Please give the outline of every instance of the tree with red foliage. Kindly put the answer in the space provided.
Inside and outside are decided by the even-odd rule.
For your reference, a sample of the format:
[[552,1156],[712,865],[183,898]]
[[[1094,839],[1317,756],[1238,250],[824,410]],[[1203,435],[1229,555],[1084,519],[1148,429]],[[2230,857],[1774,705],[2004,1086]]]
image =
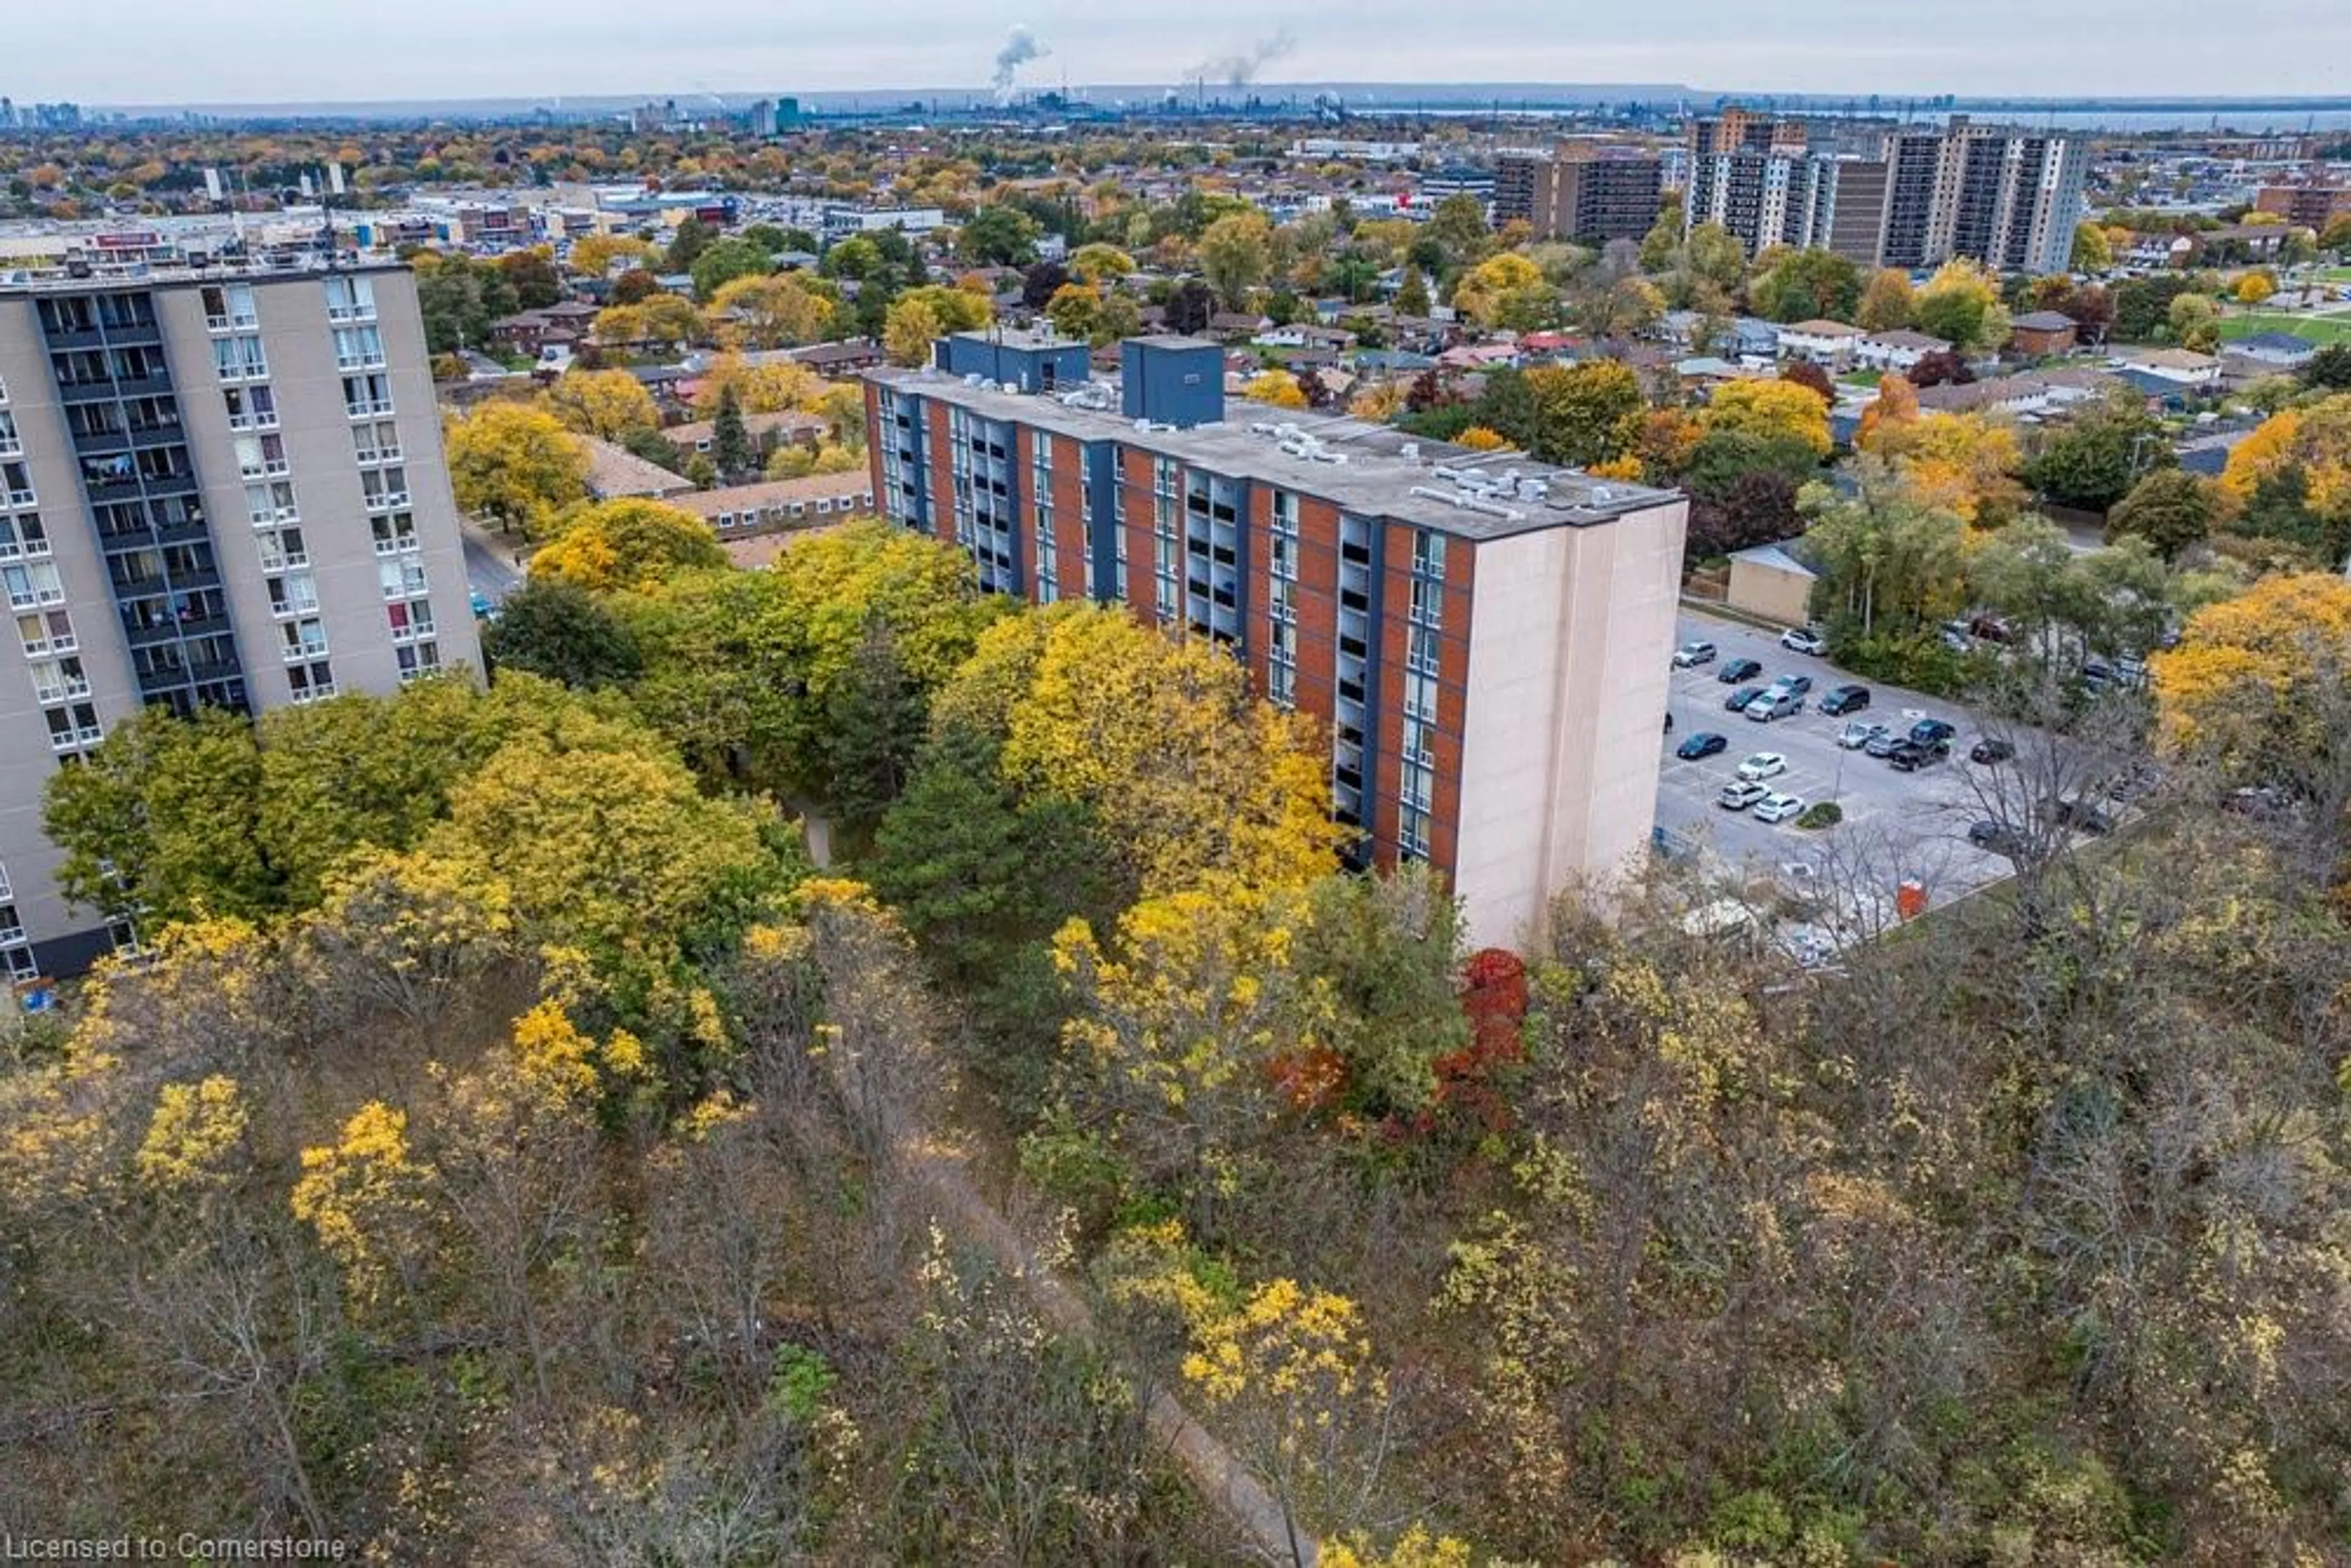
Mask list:
[[1834,406],[1836,396],[1834,385],[1825,370],[1810,361],[1799,361],[1791,363],[1782,370],[1780,379],[1804,386],[1817,393],[1826,402]]
[[1972,370],[1958,352],[1947,350],[1931,352],[1921,357],[1907,374],[1907,378],[1914,387],[1928,387],[1946,384],[1961,385],[1971,383],[1976,378]]

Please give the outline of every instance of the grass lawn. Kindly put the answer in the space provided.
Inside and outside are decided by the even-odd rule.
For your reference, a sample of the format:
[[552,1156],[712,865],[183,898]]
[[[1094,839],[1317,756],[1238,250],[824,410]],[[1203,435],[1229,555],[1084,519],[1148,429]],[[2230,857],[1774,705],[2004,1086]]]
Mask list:
[[2318,280],[2339,284],[2351,284],[2351,267],[2336,267],[2317,269],[2313,275]]
[[2219,326],[2223,340],[2235,340],[2265,332],[2282,332],[2321,344],[2351,342],[2351,312],[2311,315],[2255,310],[2226,317]]
[[1882,372],[1875,370],[1865,370],[1842,373],[1835,378],[1838,384],[1860,388],[1876,388],[1882,379]]

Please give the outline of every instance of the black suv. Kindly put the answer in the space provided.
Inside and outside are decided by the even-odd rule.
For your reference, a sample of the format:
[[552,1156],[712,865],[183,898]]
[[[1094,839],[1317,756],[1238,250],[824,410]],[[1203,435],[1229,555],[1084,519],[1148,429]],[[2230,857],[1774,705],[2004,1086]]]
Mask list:
[[1896,743],[1889,752],[1886,760],[1896,771],[1911,772],[1944,760],[1949,751],[1948,742],[1933,745],[1923,744],[1915,739],[1905,739]]
[[1981,765],[1994,765],[2011,760],[2015,757],[2015,748],[2012,743],[2003,739],[1986,737],[1979,740],[1970,752],[1970,761]]
[[1917,721],[1907,733],[1907,738],[1922,747],[1939,747],[1946,750],[1956,735],[1956,727],[1945,720],[1925,718]]
[[1871,693],[1866,686],[1856,684],[1844,684],[1833,688],[1823,695],[1819,705],[1819,711],[1825,716],[1835,716],[1866,710],[1871,705]]

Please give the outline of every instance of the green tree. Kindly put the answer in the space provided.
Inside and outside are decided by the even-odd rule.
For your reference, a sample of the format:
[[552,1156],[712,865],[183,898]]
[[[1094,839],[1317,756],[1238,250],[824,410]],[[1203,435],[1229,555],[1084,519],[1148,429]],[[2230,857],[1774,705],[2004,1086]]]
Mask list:
[[2135,393],[2118,393],[2105,401],[2078,407],[2071,419],[2046,433],[2023,467],[2024,481],[2053,503],[2084,510],[2103,512],[2122,499],[2150,471],[2178,465],[2166,431]]
[[1914,309],[1917,329],[1951,342],[1959,352],[1995,350],[2004,345],[2010,333],[2009,318],[2001,299],[1997,281],[1978,263],[1960,258],[1945,264],[1917,294]]
[[1856,465],[1857,490],[1851,496],[1835,495],[1818,486],[1806,493],[1806,507],[1815,518],[1805,538],[1820,574],[1813,593],[1814,612],[1849,622],[1865,637],[1913,634],[1929,629],[1960,607],[1965,587],[1965,524],[1954,511],[1922,505],[1910,496],[1897,473],[1877,459],[1864,457]]
[[2075,272],[2103,272],[2112,267],[2114,261],[2112,246],[2103,226],[2095,222],[2086,220],[2077,225],[2069,262],[2070,268]]
[[1738,239],[1722,225],[1708,221],[1692,227],[1683,248],[1686,270],[1696,282],[1709,286],[1726,298],[1734,295],[1746,278],[1747,257]]
[[955,240],[957,257],[974,266],[1025,267],[1036,259],[1036,241],[1040,232],[1039,224],[1017,207],[1001,202],[983,207],[958,230]]
[[2141,537],[2168,562],[2183,549],[2208,538],[2220,510],[2214,486],[2200,477],[2176,468],[2162,468],[2147,475],[2110,508],[2105,534],[2109,544],[2126,535]]
[[561,282],[548,248],[540,246],[507,253],[496,263],[499,274],[515,292],[517,307],[521,309],[536,309],[552,306],[562,298]]
[[1196,249],[1203,276],[1226,308],[1238,311],[1246,308],[1254,291],[1266,281],[1270,265],[1270,225],[1263,214],[1253,208],[1217,218],[1202,235]]
[[1418,267],[1407,265],[1404,269],[1394,303],[1395,311],[1403,317],[1426,318],[1432,307],[1426,280]]
[[669,274],[690,274],[696,260],[718,238],[716,227],[695,217],[688,216],[678,224],[664,256],[664,266]]
[[1643,239],[1640,249],[1640,264],[1644,272],[1653,276],[1662,276],[1675,269],[1682,245],[1685,218],[1684,198],[1678,192],[1667,196],[1661,204],[1658,217]]
[[1426,226],[1426,236],[1442,247],[1448,268],[1468,267],[1483,258],[1494,241],[1483,201],[1464,193],[1447,197],[1437,204]]
[[482,634],[483,651],[492,671],[521,671],[587,691],[632,683],[642,669],[642,653],[628,625],[592,592],[561,579],[532,579],[507,597]]
[[1856,324],[1872,332],[1909,328],[1915,318],[1915,295],[1907,272],[1891,267],[1881,269],[1871,277],[1856,307]]
[[720,238],[702,248],[689,266],[696,298],[705,304],[713,303],[719,291],[728,283],[738,278],[763,276],[772,269],[769,255],[745,238],[730,236]]
[[1824,249],[1786,251],[1750,287],[1750,300],[1757,313],[1773,321],[1789,322],[1821,319],[1850,321],[1859,307],[1863,285],[1859,269],[1851,260]]
[[1535,418],[1531,454],[1541,460],[1585,468],[1620,457],[1633,444],[1646,403],[1637,379],[1628,367],[1614,360],[1591,360],[1571,367],[1540,366],[1524,372],[1524,384],[1534,399]]
[[280,898],[282,880],[262,842],[257,810],[262,796],[262,762],[248,722],[208,706],[193,721],[181,720],[161,706],[150,706],[115,726],[83,764],[51,775],[42,817],[47,834],[66,852],[56,877],[60,889],[76,905],[110,915],[134,913],[154,927],[210,915],[252,920],[273,911]]
[[928,707],[927,694],[908,674],[898,655],[896,638],[885,619],[877,614],[870,619],[847,666],[831,685],[824,712],[825,797],[838,821],[856,836],[869,835],[904,788],[925,738]]
[[722,475],[732,476],[742,474],[758,465],[758,452],[746,426],[739,397],[732,385],[723,390],[713,421],[712,457]]

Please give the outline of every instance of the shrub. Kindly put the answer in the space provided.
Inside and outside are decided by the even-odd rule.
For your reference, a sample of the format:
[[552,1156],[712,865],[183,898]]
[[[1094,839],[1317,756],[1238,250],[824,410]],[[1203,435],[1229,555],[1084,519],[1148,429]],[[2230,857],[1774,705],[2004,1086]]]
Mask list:
[[1795,825],[1802,830],[1818,831],[1835,826],[1843,821],[1843,812],[1840,805],[1833,801],[1822,801],[1808,807],[1795,821]]

